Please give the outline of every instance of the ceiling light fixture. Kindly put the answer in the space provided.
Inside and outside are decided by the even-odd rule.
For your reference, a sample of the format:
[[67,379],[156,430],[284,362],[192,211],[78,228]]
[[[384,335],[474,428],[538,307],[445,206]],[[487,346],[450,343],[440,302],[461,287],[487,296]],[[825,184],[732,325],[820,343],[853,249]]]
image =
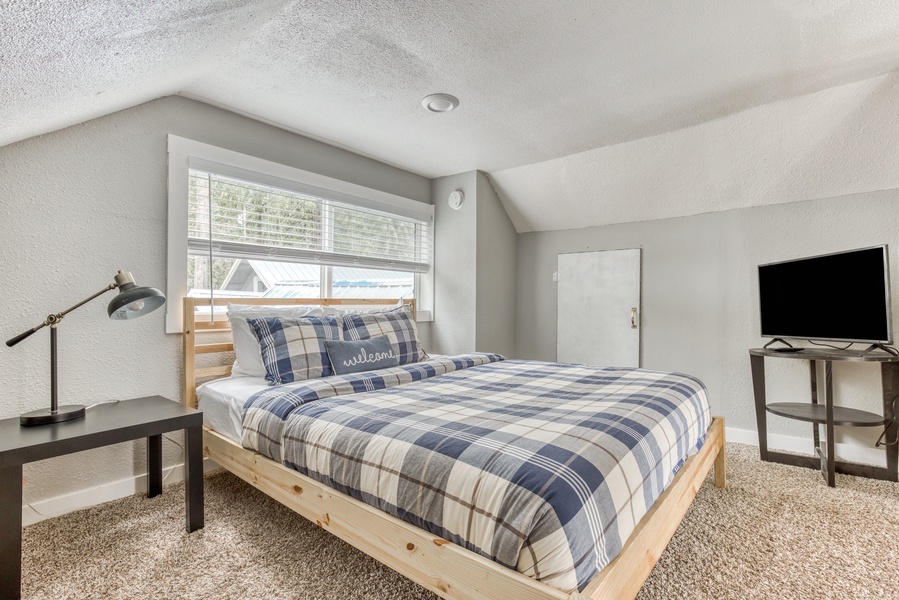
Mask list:
[[431,94],[422,99],[421,103],[424,108],[431,112],[442,113],[451,111],[459,106],[459,100],[455,97],[449,94],[441,93],[434,93],[436,94]]

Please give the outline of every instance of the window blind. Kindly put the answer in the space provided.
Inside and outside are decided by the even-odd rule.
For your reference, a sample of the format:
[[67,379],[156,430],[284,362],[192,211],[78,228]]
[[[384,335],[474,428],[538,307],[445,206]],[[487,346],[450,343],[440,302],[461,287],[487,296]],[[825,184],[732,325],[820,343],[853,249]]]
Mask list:
[[212,256],[216,258],[251,258],[322,265],[360,267],[398,271],[427,272],[431,263],[431,221],[381,211],[316,194],[287,189],[203,170],[191,169],[189,173],[188,254],[196,256]]

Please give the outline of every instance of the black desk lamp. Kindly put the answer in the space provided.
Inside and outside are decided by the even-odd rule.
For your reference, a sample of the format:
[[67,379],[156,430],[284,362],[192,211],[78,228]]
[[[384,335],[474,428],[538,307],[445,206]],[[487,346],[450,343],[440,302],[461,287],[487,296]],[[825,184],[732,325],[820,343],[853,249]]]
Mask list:
[[115,281],[97,293],[61,312],[49,315],[43,323],[7,341],[5,345],[12,347],[42,328],[49,325],[51,332],[50,343],[51,353],[51,404],[49,409],[42,409],[22,414],[19,421],[22,426],[34,426],[84,418],[86,407],[79,405],[58,406],[57,379],[57,326],[65,315],[108,291],[119,288],[119,294],[108,304],[108,314],[111,319],[120,320],[137,318],[155,310],[164,304],[165,296],[159,289],[136,286],[131,273],[119,270],[115,277]]

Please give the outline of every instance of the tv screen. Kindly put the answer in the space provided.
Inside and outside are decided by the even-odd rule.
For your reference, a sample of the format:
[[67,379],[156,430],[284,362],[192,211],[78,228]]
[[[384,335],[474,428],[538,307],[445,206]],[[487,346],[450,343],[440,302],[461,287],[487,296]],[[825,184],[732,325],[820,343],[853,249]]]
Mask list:
[[888,344],[892,342],[888,252],[887,245],[762,265],[758,266],[761,321],[761,333],[763,337],[807,339]]

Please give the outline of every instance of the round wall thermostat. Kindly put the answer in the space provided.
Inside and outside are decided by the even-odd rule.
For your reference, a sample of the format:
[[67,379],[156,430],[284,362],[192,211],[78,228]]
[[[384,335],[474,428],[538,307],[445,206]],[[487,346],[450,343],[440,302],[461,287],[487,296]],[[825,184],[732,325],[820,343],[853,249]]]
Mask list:
[[464,200],[464,196],[463,192],[459,190],[455,190],[449,194],[448,199],[448,203],[451,208],[456,210],[460,209],[462,205]]

